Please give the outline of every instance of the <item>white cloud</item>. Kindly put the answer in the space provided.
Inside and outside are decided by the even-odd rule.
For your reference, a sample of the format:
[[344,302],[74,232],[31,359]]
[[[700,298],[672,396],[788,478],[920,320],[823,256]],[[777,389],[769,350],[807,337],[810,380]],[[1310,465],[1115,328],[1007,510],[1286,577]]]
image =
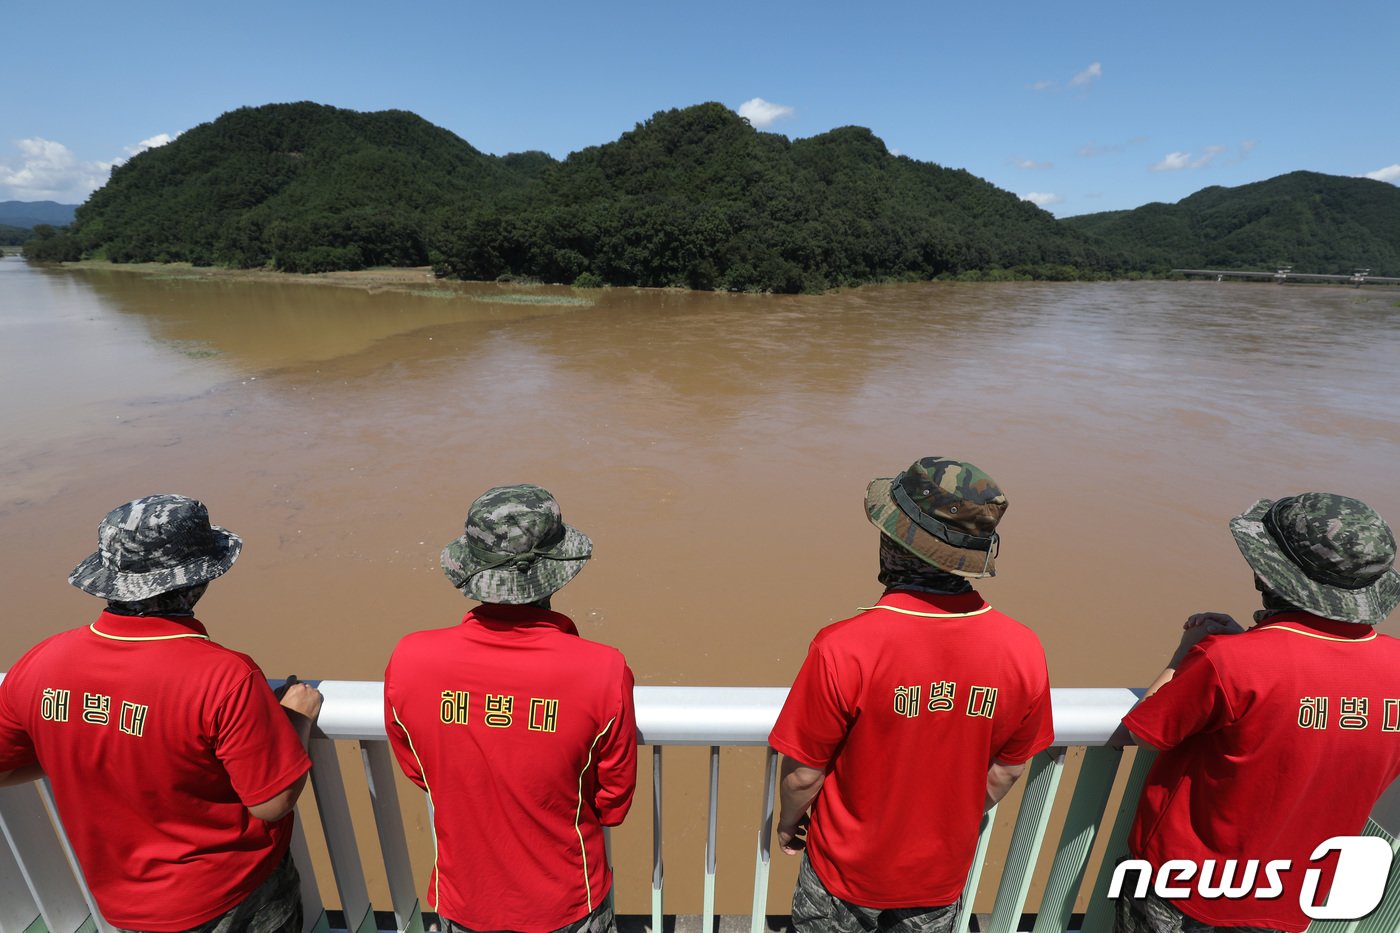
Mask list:
[[789,106],[772,103],[757,97],[742,103],[737,111],[740,116],[748,120],[752,126],[758,129],[766,129],[779,119],[795,115],[795,109]]
[[1021,199],[1032,203],[1041,207],[1063,203],[1063,197],[1053,193],[1031,192],[1021,195]]
[[162,133],[142,141],[134,146],[127,146],[125,148],[129,155],[133,156],[149,149],[157,148],[173,141],[175,137],[166,133]]
[[1400,162],[1371,172],[1365,173],[1363,177],[1384,182],[1400,184]]
[[83,162],[62,143],[35,137],[16,141],[21,156],[18,162],[0,163],[0,188],[7,188],[14,199],[27,201],[52,200],[68,203],[80,202],[105,181],[113,163]]
[[1069,82],[1069,87],[1083,87],[1102,77],[1102,67],[1100,63],[1094,62],[1085,69],[1075,75]]
[[21,154],[19,160],[0,161],[0,190],[9,189],[6,197],[25,201],[52,200],[64,203],[82,203],[95,190],[105,184],[113,167],[123,164],[130,157],[174,140],[172,135],[163,133],[123,148],[126,154],[108,161],[96,160],[82,160],[64,144],[37,137],[18,140],[15,144]]
[[1194,157],[1191,153],[1183,151],[1177,151],[1169,153],[1160,161],[1151,166],[1150,170],[1156,172],[1200,169],[1208,165],[1218,156],[1226,151],[1226,147],[1218,145],[1212,145],[1205,148],[1200,156]]
[[1032,90],[1039,92],[1067,88],[1072,89],[1085,88],[1095,81],[1102,77],[1103,71],[1101,63],[1095,62],[1074,75],[1063,85],[1057,80],[1046,79],[1035,82],[1027,87]]
[[1015,158],[1011,160],[1013,165],[1018,168],[1024,170],[1041,170],[1050,169],[1054,167],[1052,162],[1038,162],[1034,160],[1021,158]]

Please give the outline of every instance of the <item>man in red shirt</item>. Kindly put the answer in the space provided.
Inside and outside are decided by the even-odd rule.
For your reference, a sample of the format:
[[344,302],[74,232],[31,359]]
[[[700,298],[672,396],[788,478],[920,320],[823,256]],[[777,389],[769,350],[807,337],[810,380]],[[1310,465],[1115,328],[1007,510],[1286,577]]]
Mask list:
[[[1307,493],[1274,501],[1262,500],[1229,523],[1237,544],[1252,569],[1264,603],[1247,633],[1230,616],[1215,612],[1192,615],[1173,659],[1124,722],[1140,746],[1161,750],[1148,776],[1128,842],[1130,856],[1158,868],[1171,859],[1193,864],[1199,877],[1173,878],[1166,898],[1150,887],[1128,889],[1117,901],[1117,933],[1200,933],[1214,929],[1303,931],[1311,921],[1304,911],[1304,882],[1315,848],[1332,837],[1360,834],[1375,801],[1400,772],[1400,642],[1372,630],[1400,601],[1400,577],[1394,568],[1396,544],[1390,529],[1374,510],[1355,499],[1324,493]],[[1308,906],[1322,905],[1329,886],[1324,879]],[[1273,861],[1278,884],[1262,869]],[[1229,897],[1216,893],[1223,884],[1233,889]]]
[[0,785],[48,776],[60,817],[100,912],[110,924],[126,930],[301,932],[300,884],[288,853],[295,804],[311,765],[304,746],[320,708],[320,693],[302,683],[289,688],[280,705],[253,659],[212,642],[192,609],[210,581],[228,571],[242,549],[239,537],[210,523],[204,504],[182,496],[158,495],[132,501],[110,512],[99,526],[99,550],[74,568],[69,583],[107,601],[107,609],[89,626],[50,637],[17,661],[0,682]]
[[878,931],[941,933],[952,928],[972,861],[982,814],[1005,795],[1032,756],[1049,746],[1053,737],[1048,676],[1043,649],[1033,632],[986,604],[968,580],[994,575],[998,540],[995,528],[1008,504],[992,478],[970,463],[927,456],[893,479],[875,479],[866,491],[866,515],[880,530],[880,582],[887,588],[876,606],[818,632],[768,741],[783,754],[778,842],[789,856],[805,852],[793,898],[792,920],[799,933]]
[[464,595],[481,602],[457,626],[408,634],[395,648],[385,673],[386,729],[401,768],[431,798],[437,851],[427,897],[448,931],[612,933],[615,929],[603,828],[623,822],[635,789],[636,739],[632,673],[618,650],[581,638],[569,617],[550,610],[550,597],[580,571],[592,552],[590,539],[563,522],[556,500],[541,487],[526,484],[491,488],[469,507],[464,534],[444,548],[441,562],[447,577]]

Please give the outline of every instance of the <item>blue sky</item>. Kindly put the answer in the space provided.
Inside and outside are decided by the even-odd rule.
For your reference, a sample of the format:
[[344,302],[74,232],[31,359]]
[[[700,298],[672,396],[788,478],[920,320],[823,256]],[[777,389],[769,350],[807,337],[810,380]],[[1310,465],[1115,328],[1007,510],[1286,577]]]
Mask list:
[[895,153],[972,172],[1061,216],[1178,200],[1208,185],[1241,185],[1300,169],[1399,182],[1400,1],[1378,0],[1326,4],[1271,0],[1064,2],[726,2],[412,2],[386,3],[246,0],[225,4],[76,2],[9,4],[1,24],[8,80],[0,93],[0,199],[80,201],[104,181],[111,165],[236,107],[305,99],[357,110],[405,109],[451,131],[487,153],[541,149],[557,157],[610,140],[661,110],[718,100],[764,129],[800,139],[846,125],[869,126]]

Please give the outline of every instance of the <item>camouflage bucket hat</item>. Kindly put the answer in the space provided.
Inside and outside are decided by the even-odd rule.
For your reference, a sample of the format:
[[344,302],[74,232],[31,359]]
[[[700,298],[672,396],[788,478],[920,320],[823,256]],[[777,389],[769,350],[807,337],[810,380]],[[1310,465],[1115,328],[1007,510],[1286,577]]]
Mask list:
[[989,475],[970,463],[937,457],[924,457],[895,478],[878,478],[868,485],[865,501],[866,516],[881,532],[917,556],[944,571],[967,578],[994,577],[999,539],[994,529],[1008,506],[1007,499]]
[[1244,513],[1230,520],[1230,528],[1239,549],[1263,585],[1296,607],[1328,619],[1373,625],[1383,620],[1400,601],[1400,576],[1394,567],[1397,543],[1387,523],[1365,503],[1339,495],[1311,492],[1274,501],[1262,499]]
[[136,499],[111,511],[98,526],[99,550],[80,563],[69,576],[70,584],[90,594],[111,600],[136,601],[207,582],[226,573],[241,552],[242,542],[238,536],[220,527],[211,525],[204,503],[179,495],[156,495]]
[[591,539],[562,522],[559,506],[548,490],[529,484],[493,487],[473,502],[468,511],[463,535],[443,548],[440,561],[447,578],[466,596],[484,602],[503,604],[523,604],[537,601],[560,589],[580,571],[591,554]]

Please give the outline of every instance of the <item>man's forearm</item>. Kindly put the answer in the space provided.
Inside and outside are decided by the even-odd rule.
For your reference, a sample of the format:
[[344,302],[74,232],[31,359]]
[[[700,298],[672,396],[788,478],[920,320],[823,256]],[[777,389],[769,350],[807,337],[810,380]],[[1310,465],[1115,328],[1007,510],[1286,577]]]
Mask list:
[[986,794],[984,805],[984,811],[996,806],[1006,795],[1025,770],[1025,764],[1011,765],[1003,765],[994,761],[987,771]]
[[824,773],[784,756],[779,784],[780,810],[777,832],[780,845],[787,854],[796,854],[801,848],[801,840],[795,840],[802,821],[812,803],[820,792],[824,779]]

